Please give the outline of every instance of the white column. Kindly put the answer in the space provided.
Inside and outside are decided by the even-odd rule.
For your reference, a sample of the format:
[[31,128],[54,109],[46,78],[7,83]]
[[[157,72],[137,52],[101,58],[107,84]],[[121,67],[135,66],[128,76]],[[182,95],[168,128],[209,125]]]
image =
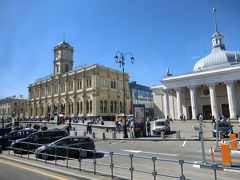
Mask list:
[[180,120],[180,116],[182,115],[182,97],[180,96],[182,96],[181,92],[182,94],[182,89],[181,88],[177,88],[176,90],[177,102],[177,116]]
[[194,86],[190,87],[189,88],[190,92],[191,104],[192,115],[192,119],[196,119],[197,112],[196,105],[196,87]]
[[211,106],[212,114],[214,117],[215,118],[219,117],[218,116],[217,103],[216,95],[215,84],[215,83],[210,84],[208,85],[210,93],[210,98]]
[[228,100],[229,106],[230,117],[231,119],[235,119],[236,117],[237,112],[236,109],[236,99],[234,91],[234,82],[232,81],[228,81],[226,82],[225,82],[227,89]]
[[163,90],[164,96],[164,115],[166,119],[169,114],[169,103],[168,98],[169,96],[167,90]]

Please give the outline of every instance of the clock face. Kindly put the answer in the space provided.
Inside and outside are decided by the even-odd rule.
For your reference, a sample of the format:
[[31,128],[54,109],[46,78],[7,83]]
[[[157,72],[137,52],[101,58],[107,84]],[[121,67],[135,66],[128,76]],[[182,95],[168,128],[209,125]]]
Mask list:
[[64,58],[69,59],[70,59],[71,56],[69,52],[65,52],[64,54]]

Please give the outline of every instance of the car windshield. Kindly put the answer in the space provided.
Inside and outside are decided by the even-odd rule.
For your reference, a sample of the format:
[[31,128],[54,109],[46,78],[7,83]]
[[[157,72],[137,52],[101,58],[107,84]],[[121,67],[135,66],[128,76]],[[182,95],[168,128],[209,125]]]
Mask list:
[[155,125],[158,126],[164,126],[165,124],[165,122],[163,121],[162,121],[155,122]]
[[[220,123],[219,122],[218,127],[230,127],[231,125],[230,124],[226,122],[227,123]],[[215,126],[216,128],[216,123]]]

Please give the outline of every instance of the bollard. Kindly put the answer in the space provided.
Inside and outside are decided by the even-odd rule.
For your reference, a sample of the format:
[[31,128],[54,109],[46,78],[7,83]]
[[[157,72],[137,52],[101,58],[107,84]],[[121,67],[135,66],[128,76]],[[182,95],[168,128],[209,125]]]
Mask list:
[[92,138],[95,138],[95,132],[92,133]]
[[83,136],[86,137],[86,132],[85,133],[84,131]]
[[229,134],[230,145],[231,149],[237,149],[237,145],[236,138],[237,140],[236,135],[236,134]]
[[103,131],[102,136],[103,140],[106,138],[105,133]]
[[113,132],[112,134],[112,138],[115,139],[116,139],[116,132]]
[[164,131],[161,131],[161,138],[164,139],[165,137]]
[[180,139],[180,131],[177,131],[176,134],[176,138],[179,139]]
[[222,163],[224,165],[230,166],[232,165],[231,158],[231,152],[229,146],[229,144],[220,144],[221,151]]
[[74,135],[77,136],[77,131],[76,132],[75,130]]

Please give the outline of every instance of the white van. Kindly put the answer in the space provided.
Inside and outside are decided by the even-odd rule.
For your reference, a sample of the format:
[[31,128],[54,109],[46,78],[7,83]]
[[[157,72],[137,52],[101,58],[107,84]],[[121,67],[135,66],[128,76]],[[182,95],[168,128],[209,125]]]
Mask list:
[[152,128],[153,134],[160,134],[162,130],[163,131],[165,132],[163,133],[167,133],[170,132],[170,124],[169,120],[165,119],[159,119],[153,122],[153,130]]

